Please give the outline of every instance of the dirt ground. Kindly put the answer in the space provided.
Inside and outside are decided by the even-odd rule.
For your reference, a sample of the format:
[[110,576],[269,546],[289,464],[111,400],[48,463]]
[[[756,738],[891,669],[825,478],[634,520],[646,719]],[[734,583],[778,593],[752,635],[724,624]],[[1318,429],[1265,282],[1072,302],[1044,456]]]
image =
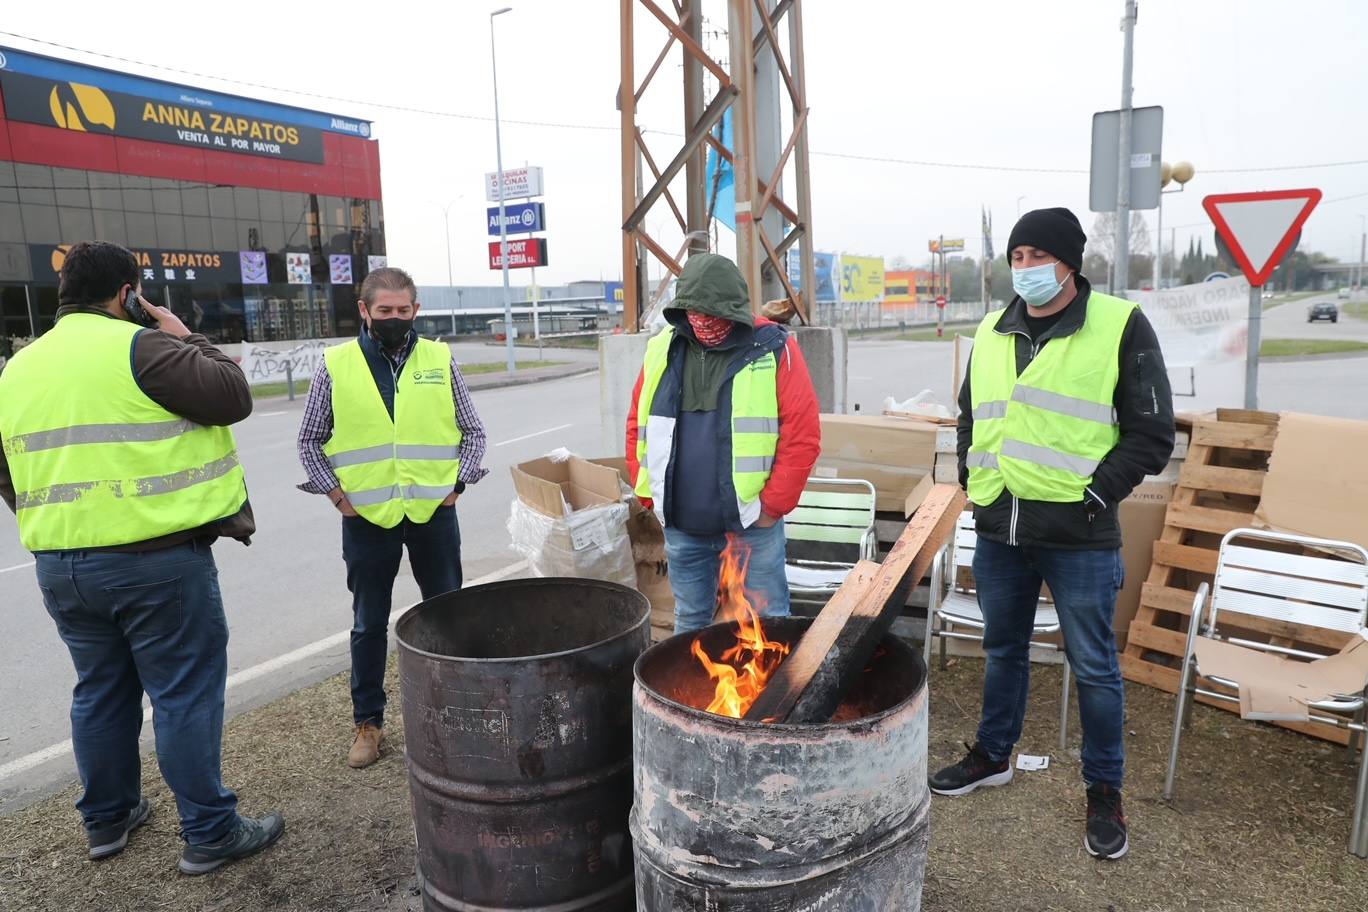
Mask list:
[[[1053,755],[1048,771],[1018,774],[1011,786],[956,799],[935,799],[924,909],[933,912],[1233,910],[1359,910],[1368,908],[1368,863],[1346,853],[1354,775],[1342,749],[1199,705],[1184,744],[1178,794],[1172,808],[1160,800],[1173,708],[1173,697],[1138,685],[1129,686],[1127,810],[1131,820],[1131,854],[1117,863],[1095,862],[1083,850],[1084,799],[1076,750],[1061,758],[1057,749],[1058,668],[1037,668],[1022,752]],[[266,912],[406,912],[420,908],[413,894],[413,840],[394,680],[386,756],[362,773],[346,768],[349,708],[346,677],[341,676],[233,720],[225,734],[225,771],[247,814],[278,808],[287,817],[287,833],[273,850],[202,878],[183,878],[174,869],[179,848],[174,803],[150,760],[144,782],[154,815],[121,856],[99,863],[88,862],[71,788],[0,822],[0,910],[72,912]],[[948,669],[932,671],[932,767],[957,758],[976,725],[982,664],[959,658]]]

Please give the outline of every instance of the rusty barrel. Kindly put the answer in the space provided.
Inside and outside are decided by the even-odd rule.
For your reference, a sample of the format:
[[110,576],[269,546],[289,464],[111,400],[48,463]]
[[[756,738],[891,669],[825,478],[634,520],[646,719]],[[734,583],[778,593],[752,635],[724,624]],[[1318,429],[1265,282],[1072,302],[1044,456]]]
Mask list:
[[[695,635],[680,635],[649,648],[636,663],[633,702],[635,777],[631,827],[636,857],[637,901],[639,912],[915,912],[920,906],[929,835],[926,668],[918,651],[889,636],[835,718],[847,720],[810,725],[768,724],[723,718],[692,707],[706,706],[715,686],[689,652]],[[811,622],[811,618],[766,619],[764,628],[771,639],[795,643]],[[735,641],[732,625],[718,625],[702,631],[703,647],[713,657]]]
[[426,910],[555,910],[559,912],[626,912],[633,909],[633,866],[629,838],[632,667],[649,642],[649,605],[644,595],[620,585],[589,580],[548,578],[495,583],[448,593],[415,605],[397,624],[403,715],[420,884]]

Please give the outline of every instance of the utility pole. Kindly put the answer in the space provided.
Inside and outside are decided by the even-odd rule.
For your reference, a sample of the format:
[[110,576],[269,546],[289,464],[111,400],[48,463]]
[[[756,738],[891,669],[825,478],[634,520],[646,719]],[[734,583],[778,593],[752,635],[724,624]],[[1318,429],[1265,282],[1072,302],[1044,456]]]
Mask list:
[[1130,200],[1131,169],[1133,76],[1133,38],[1137,15],[1137,0],[1125,0],[1125,14],[1121,23],[1124,39],[1121,106],[1119,124],[1119,158],[1116,214],[1117,220],[1115,250],[1116,260],[1112,295],[1124,295],[1128,285]]
[[1354,291],[1356,295],[1361,294],[1364,280],[1364,275],[1365,259],[1368,259],[1368,217],[1360,213],[1359,218],[1361,222],[1361,246],[1360,259],[1357,272],[1358,278]]
[[497,82],[497,69],[494,22],[495,17],[511,11],[511,7],[506,7],[490,13],[490,32],[496,138],[496,156],[498,191],[500,240],[500,258],[502,262],[502,275],[505,321],[507,372],[512,373],[516,371],[516,357],[513,321],[509,283],[509,263],[505,201],[505,176],[503,168]]

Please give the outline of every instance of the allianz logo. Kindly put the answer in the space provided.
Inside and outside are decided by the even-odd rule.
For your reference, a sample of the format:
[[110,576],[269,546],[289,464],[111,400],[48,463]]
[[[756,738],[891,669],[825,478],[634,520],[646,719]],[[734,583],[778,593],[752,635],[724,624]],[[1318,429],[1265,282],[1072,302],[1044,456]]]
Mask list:
[[356,134],[365,137],[369,136],[370,130],[369,124],[362,122],[354,122],[335,117],[333,117],[330,124],[331,129]]

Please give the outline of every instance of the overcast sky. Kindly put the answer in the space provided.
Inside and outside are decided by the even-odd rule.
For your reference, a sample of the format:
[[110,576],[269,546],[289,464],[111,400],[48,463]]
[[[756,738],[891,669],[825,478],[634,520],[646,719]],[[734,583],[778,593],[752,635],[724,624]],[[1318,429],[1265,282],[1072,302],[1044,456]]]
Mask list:
[[[805,3],[815,234],[818,249],[923,259],[928,237],[965,236],[977,254],[980,204],[992,209],[999,255],[1018,208],[1068,205],[1091,228],[1087,197],[1091,114],[1120,106],[1122,0],[919,2],[896,0],[809,0]],[[129,64],[0,35],[11,46],[181,82],[372,119],[380,142],[390,260],[411,270],[421,284],[445,284],[448,268],[442,207],[450,203],[452,273],[457,283],[495,283],[486,261],[483,173],[496,167],[488,13],[503,3],[304,3],[297,0],[219,8],[142,0],[135,5],[6,3],[1,30],[141,62]],[[1141,0],[1135,40],[1135,104],[1164,106],[1164,158],[1194,162],[1198,174],[1185,193],[1166,197],[1165,236],[1176,226],[1178,246],[1212,233],[1199,201],[1209,193],[1319,186],[1327,199],[1307,224],[1302,245],[1347,260],[1358,258],[1360,214],[1368,214],[1368,165],[1236,172],[1368,159],[1368,84],[1363,57],[1368,5],[1360,0]],[[505,167],[529,162],[545,169],[551,267],[538,272],[541,284],[620,275],[619,144],[614,100],[619,78],[618,0],[511,0],[515,10],[497,19]],[[651,129],[681,133],[678,50],[650,89],[642,120]],[[638,6],[638,79],[663,42],[664,31]],[[1075,173],[1017,172],[843,159],[837,154],[1003,168],[1074,169]],[[153,69],[150,64],[289,90],[265,89]],[[677,150],[676,138],[650,136],[661,164]],[[710,28],[725,27],[725,4],[704,0]],[[660,206],[650,223],[666,226],[670,210]],[[409,113],[370,102],[456,115]],[[530,126],[506,121],[540,121],[576,127]],[[324,100],[290,92],[335,96],[353,101]]]

